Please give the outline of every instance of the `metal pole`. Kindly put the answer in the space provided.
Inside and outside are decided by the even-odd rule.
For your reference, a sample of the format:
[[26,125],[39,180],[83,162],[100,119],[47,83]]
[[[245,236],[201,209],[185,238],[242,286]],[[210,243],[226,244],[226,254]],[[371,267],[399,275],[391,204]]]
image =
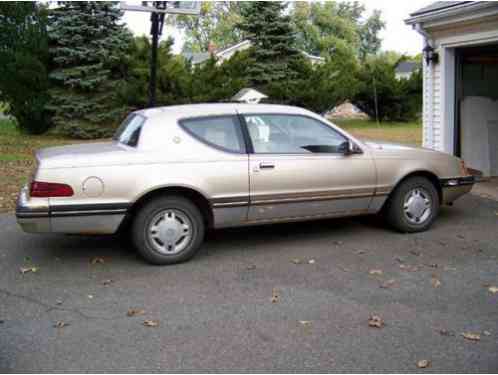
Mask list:
[[159,27],[158,29],[159,18],[157,13],[153,12],[151,15],[151,23],[152,21],[151,30],[152,38],[151,55],[150,68],[149,91],[149,107],[154,107],[156,103],[156,87],[157,65],[157,55],[159,35]]

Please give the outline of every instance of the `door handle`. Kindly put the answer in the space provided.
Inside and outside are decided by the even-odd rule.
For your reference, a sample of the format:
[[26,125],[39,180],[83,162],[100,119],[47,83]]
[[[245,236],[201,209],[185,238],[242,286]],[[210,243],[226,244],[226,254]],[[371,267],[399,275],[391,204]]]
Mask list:
[[268,162],[261,162],[259,165],[260,169],[274,169],[275,167],[276,166],[272,163]]

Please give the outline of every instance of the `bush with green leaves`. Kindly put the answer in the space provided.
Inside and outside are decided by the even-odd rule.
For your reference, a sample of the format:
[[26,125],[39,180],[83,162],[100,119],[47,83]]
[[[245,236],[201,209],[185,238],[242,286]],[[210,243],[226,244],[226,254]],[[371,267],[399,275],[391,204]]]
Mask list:
[[358,89],[356,94],[352,98],[353,103],[373,119],[378,118],[379,121],[407,121],[416,120],[420,114],[422,106],[422,73],[420,69],[412,74],[410,78],[406,79],[397,79],[395,75],[395,65],[381,55],[368,58],[358,71]]
[[7,110],[17,119],[17,123],[21,130],[30,133],[38,134],[46,131],[49,126],[49,116],[46,110],[46,104],[48,100],[48,80],[46,67],[48,52],[46,29],[46,10],[44,6],[33,2],[0,2],[0,101],[9,103]]

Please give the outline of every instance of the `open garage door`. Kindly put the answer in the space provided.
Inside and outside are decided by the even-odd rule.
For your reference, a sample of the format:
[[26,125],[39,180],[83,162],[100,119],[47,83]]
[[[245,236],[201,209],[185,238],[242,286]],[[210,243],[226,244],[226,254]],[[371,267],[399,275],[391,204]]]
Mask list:
[[458,49],[456,56],[456,87],[457,123],[455,129],[455,139],[456,151],[466,162],[469,167],[482,171],[485,176],[498,176],[498,44],[484,46]]

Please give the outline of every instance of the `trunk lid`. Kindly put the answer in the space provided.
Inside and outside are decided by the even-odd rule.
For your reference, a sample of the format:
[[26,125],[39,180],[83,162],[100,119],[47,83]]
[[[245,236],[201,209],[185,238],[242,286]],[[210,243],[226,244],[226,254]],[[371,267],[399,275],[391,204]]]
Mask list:
[[124,153],[130,148],[114,141],[107,142],[86,143],[64,146],[51,147],[38,150],[36,156],[40,168],[80,167],[87,166],[107,165],[117,163],[122,159]]

